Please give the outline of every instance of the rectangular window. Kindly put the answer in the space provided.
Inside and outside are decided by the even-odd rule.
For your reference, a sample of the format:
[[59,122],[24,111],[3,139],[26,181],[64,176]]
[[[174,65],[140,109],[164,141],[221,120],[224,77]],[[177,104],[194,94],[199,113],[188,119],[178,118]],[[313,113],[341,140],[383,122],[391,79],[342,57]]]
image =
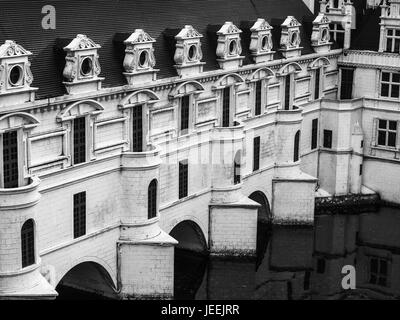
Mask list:
[[18,187],[19,183],[18,182],[19,178],[18,161],[18,146],[17,131],[11,131],[3,133],[3,170],[4,188],[14,188]]
[[387,29],[386,34],[386,40],[387,38],[386,45],[386,51],[389,52],[400,53],[400,29]]
[[319,99],[320,97],[320,83],[321,69],[316,69],[315,72],[315,80],[314,93],[314,97],[315,99]]
[[184,132],[181,133],[185,134],[187,133],[189,126],[189,110],[190,96],[188,95],[181,97],[181,124],[180,122],[181,127],[180,130]]
[[370,274],[369,283],[372,284],[383,286],[387,286],[388,268],[388,261],[384,259],[380,258],[370,258]]
[[396,147],[397,133],[397,121],[383,120],[378,120],[378,132],[377,143],[379,146],[390,147]]
[[259,115],[261,114],[262,104],[262,97],[262,81],[257,81],[256,84],[255,101],[255,115]]
[[313,119],[312,122],[312,128],[311,145],[311,149],[313,149],[317,148],[318,134],[318,119]]
[[363,166],[364,165],[360,164],[359,169],[359,174],[361,177],[363,170]]
[[290,108],[290,104],[291,96],[290,98],[291,92],[291,75],[287,75],[285,78],[285,88],[284,95],[285,93],[284,102],[284,108],[285,110],[289,110]]
[[81,192],[77,194],[74,194],[73,199],[74,221],[74,238],[77,238],[82,236],[86,234],[86,192]]
[[255,171],[259,169],[260,167],[260,137],[255,137],[253,141],[253,171]]
[[352,99],[353,81],[354,74],[354,70],[352,69],[341,69],[341,95],[340,99]]
[[140,105],[132,108],[132,151],[135,152],[142,152],[143,150],[143,114],[142,116],[143,110],[142,105]]
[[222,126],[225,127],[229,127],[230,125],[230,100],[231,88],[229,87],[227,87],[223,89],[223,103],[222,122]]
[[381,96],[386,97],[395,98],[399,98],[400,80],[400,73],[386,72],[382,72],[381,81]]
[[341,25],[337,23],[332,23],[334,24],[330,24],[330,28],[331,38],[340,48],[343,48],[344,46],[344,37],[345,31]]
[[85,117],[81,117],[73,120],[73,163],[76,164],[82,163],[86,162],[86,119]]
[[320,257],[317,261],[317,273],[321,274],[325,272],[325,268],[326,262],[325,264],[325,259],[321,258]]
[[332,148],[332,131],[330,130],[324,130],[324,139],[323,144],[324,148]]
[[187,160],[179,163],[179,199],[184,198],[188,196],[188,164]]

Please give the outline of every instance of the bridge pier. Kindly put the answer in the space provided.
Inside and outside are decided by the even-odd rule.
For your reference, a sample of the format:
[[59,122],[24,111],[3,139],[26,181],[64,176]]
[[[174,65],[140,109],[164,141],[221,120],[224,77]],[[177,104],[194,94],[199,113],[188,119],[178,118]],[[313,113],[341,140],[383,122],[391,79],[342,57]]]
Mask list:
[[257,221],[259,204],[241,194],[241,185],[238,185],[230,187],[217,189],[213,191],[213,199],[209,207],[209,245],[210,253],[214,255],[220,255],[235,256],[240,255],[253,256],[256,254],[257,234]]

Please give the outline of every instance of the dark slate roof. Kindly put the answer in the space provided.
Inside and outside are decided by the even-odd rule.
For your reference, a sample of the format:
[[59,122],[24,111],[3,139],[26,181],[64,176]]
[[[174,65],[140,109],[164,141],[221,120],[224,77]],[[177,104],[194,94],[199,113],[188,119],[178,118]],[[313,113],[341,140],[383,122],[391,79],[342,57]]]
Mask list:
[[361,9],[361,8],[357,11],[356,20],[357,23],[356,28],[357,29],[352,31],[351,49],[379,51],[380,29],[380,20],[381,8],[379,7],[375,9]]
[[[103,47],[99,50],[102,75],[106,78],[103,87],[117,86],[126,84],[122,67],[124,52],[123,40],[137,28],[143,29],[156,39],[155,52],[159,78],[175,76],[176,72],[173,66],[174,44],[171,40],[171,32],[177,32],[187,24],[191,24],[204,35],[202,43],[206,71],[218,68],[215,52],[216,44],[215,27],[221,26],[226,21],[231,21],[240,27],[248,28],[257,18],[262,17],[271,23],[271,19],[283,20],[287,15],[294,15],[301,23],[304,17],[312,15],[302,0],[161,0],[58,0],[21,0],[17,1],[1,1],[0,20],[0,42],[10,39],[15,41],[34,54],[31,58],[33,74],[35,78],[33,85],[39,87],[38,98],[61,95],[65,93],[62,81],[62,72],[64,64],[64,57],[60,47],[80,33],[84,34]],[[56,7],[57,30],[42,30],[41,21],[44,16],[41,12],[44,5],[52,5]],[[248,48],[250,42],[248,31],[244,30],[243,39],[243,52],[246,56],[245,64],[250,62]],[[303,53],[312,52],[309,34],[302,36]],[[275,36],[275,46],[280,38]]]

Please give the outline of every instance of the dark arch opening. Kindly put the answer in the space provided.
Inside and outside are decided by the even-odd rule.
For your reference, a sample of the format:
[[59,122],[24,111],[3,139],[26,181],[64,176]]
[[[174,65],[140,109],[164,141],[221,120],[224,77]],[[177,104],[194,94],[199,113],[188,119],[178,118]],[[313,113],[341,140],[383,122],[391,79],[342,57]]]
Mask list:
[[115,292],[113,280],[107,271],[100,264],[93,262],[85,262],[75,266],[69,271],[64,276],[58,284],[56,290],[59,295],[56,299],[63,300],[101,300],[116,299],[118,298]]
[[186,220],[181,222],[173,228],[169,235],[176,239],[179,243],[176,247],[180,249],[191,251],[199,253],[207,253],[207,244],[205,238],[201,229],[195,222]]
[[35,245],[34,226],[34,222],[32,219],[28,219],[23,225],[21,229],[21,248],[22,264],[22,268],[35,264]]
[[157,215],[157,186],[158,184],[156,179],[153,179],[149,185],[148,190],[148,219],[151,219],[156,217]]
[[294,142],[294,156],[293,161],[296,162],[299,160],[299,154],[300,138],[300,130],[296,132]]
[[208,260],[207,253],[207,244],[204,236],[199,226],[195,223],[191,221],[183,221],[174,227],[170,234],[180,243],[176,246],[174,262],[174,299],[179,300],[194,300],[203,281],[206,270]]
[[257,191],[252,193],[249,197],[252,200],[260,204],[261,206],[258,210],[258,221],[266,222],[270,222],[272,219],[272,215],[270,210],[270,206],[267,198],[264,193],[260,191]]
[[260,204],[262,206],[258,208],[257,240],[256,251],[256,271],[261,264],[264,258],[265,253],[268,246],[269,241],[271,237],[271,229],[272,215],[270,210],[270,206],[267,198],[264,193],[260,191],[256,191],[249,196],[250,199]]

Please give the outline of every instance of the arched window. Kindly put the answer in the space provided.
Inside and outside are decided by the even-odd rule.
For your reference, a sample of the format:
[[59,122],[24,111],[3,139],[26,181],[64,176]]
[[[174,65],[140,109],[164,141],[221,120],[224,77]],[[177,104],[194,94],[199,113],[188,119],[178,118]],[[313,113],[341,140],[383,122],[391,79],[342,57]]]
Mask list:
[[235,156],[234,161],[234,183],[235,185],[241,183],[241,172],[240,174],[241,168],[241,153],[242,152],[238,151]]
[[148,188],[148,219],[151,219],[157,216],[157,180],[155,179],[153,180],[152,180]]
[[299,159],[299,153],[300,137],[300,131],[301,130],[297,131],[295,136],[294,143],[294,160],[292,161],[297,162]]
[[21,232],[21,242],[22,264],[22,268],[24,268],[31,265],[35,263],[35,259],[34,238],[34,223],[32,219],[26,221],[22,227]]

